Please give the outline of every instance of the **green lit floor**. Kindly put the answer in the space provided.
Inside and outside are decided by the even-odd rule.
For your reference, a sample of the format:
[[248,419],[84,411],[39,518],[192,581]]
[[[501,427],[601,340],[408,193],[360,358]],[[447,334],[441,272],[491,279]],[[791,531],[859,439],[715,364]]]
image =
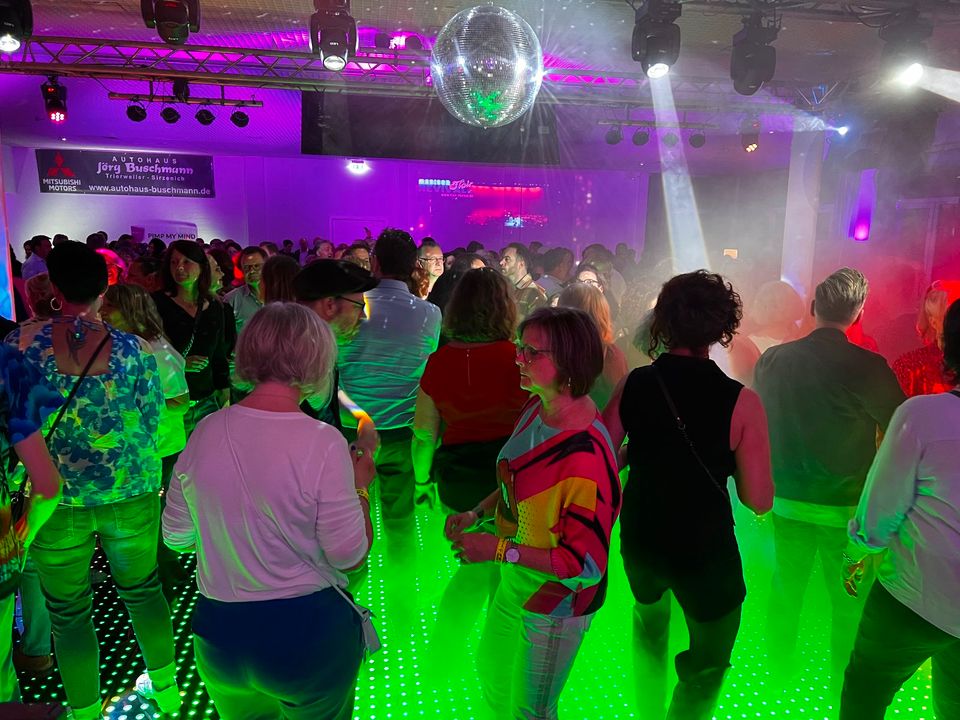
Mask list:
[[[382,540],[371,555],[369,575],[355,589],[358,600],[374,609],[384,648],[365,665],[359,681],[355,717],[370,720],[415,717],[463,719],[483,717],[472,661],[480,628],[464,626],[445,643],[443,651],[431,655],[429,646],[440,597],[457,566],[442,537],[442,517],[422,510],[417,518],[418,550],[415,559],[395,560]],[[805,720],[835,719],[837,712],[827,698],[828,671],[826,636],[828,625],[818,621],[826,604],[822,580],[815,578],[811,583],[801,631],[805,668],[793,685],[775,691],[765,667],[764,618],[772,561],[768,524],[738,514],[738,530],[747,570],[749,594],[742,628],[717,718],[795,718]],[[644,718],[637,708],[637,692],[630,638],[632,602],[615,547],[609,599],[592,626],[561,701],[562,718]],[[95,614],[101,646],[103,692],[113,699],[108,717],[118,720],[144,720],[154,714],[129,691],[143,667],[127,616],[109,581],[96,588]],[[217,718],[193,664],[189,625],[197,591],[190,587],[173,607],[180,685],[186,697],[180,718]],[[900,691],[887,717],[934,720],[930,706],[929,667],[924,667]],[[41,681],[21,676],[24,699],[30,701],[63,700],[57,673]],[[672,643],[678,651],[685,640],[679,613],[674,613]],[[254,631],[270,633],[269,626]]]

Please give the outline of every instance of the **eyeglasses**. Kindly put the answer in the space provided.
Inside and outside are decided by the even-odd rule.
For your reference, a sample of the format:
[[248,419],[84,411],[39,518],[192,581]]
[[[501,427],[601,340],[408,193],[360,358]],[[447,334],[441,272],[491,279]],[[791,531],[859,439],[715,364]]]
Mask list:
[[445,259],[441,256],[420,256],[420,261],[423,263],[427,263],[442,264]]
[[241,269],[243,272],[247,272],[255,270],[263,270],[263,263],[260,264],[246,265],[241,265]]
[[582,279],[578,282],[597,288],[598,289],[602,289],[602,285],[598,280],[592,279]]
[[539,349],[532,346],[518,343],[516,345],[516,354],[522,359],[525,364],[529,364],[535,361],[542,355],[548,355],[552,354],[552,350],[543,349]]
[[345,301],[354,305],[362,309],[365,309],[366,305],[364,301],[358,301],[342,296],[336,296],[336,298]]

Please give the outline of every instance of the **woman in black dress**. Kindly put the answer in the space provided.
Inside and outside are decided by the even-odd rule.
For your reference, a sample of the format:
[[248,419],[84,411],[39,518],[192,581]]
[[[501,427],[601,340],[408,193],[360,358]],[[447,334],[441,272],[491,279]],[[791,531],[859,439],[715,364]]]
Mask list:
[[739,296],[721,276],[703,270],[674,277],[663,286],[653,313],[647,349],[656,358],[651,366],[636,369],[619,384],[603,416],[616,448],[627,438],[626,455],[630,467],[621,516],[621,551],[630,586],[636,600],[634,629],[639,677],[646,676],[651,685],[638,694],[651,704],[643,717],[663,718],[670,604],[669,589],[683,611],[690,634],[690,648],[676,656],[678,682],[667,715],[670,720],[707,720],[712,717],[740,625],[741,607],[746,594],[727,481],[732,474],[740,501],[759,515],[772,509],[773,491],[766,417],[758,395],[726,375],[708,356],[714,343],[730,344],[743,314]]
[[229,356],[227,319],[222,303],[210,299],[211,272],[208,260],[202,248],[192,241],[175,241],[167,248],[161,268],[162,290],[152,294],[164,326],[164,333],[174,347],[186,360],[186,373],[190,394],[190,407],[184,420],[188,437],[200,419],[224,406],[229,398]]

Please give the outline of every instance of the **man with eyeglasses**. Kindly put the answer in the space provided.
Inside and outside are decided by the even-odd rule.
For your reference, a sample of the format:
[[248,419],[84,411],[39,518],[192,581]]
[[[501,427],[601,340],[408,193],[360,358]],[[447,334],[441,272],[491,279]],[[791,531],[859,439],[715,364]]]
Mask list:
[[[329,325],[341,350],[355,338],[366,315],[364,293],[377,287],[380,283],[370,273],[354,264],[343,260],[321,259],[313,262],[298,273],[293,280],[294,293],[298,303],[310,309]],[[334,368],[332,392],[329,397],[309,397],[301,404],[301,408],[306,414],[342,430],[340,414],[339,387],[339,370]],[[373,452],[377,444],[375,428],[371,424],[358,434],[357,443]]]
[[[262,269],[267,257],[266,251],[258,246],[249,246],[242,249],[236,260],[239,267],[243,274],[245,284],[227,293],[223,300],[233,309],[236,324],[237,336],[244,326],[263,305]],[[233,278],[225,278],[224,282],[229,283]]]
[[419,250],[419,266],[429,275],[429,285],[427,291],[427,295],[432,290],[436,282],[443,273],[445,269],[444,262],[444,256],[441,247],[433,238],[427,237],[422,240]]

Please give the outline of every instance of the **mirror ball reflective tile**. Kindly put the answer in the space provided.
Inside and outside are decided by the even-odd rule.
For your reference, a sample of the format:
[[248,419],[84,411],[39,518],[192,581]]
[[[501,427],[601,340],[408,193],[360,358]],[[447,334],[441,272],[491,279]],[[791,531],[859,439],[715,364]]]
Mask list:
[[[473,660],[482,617],[472,629],[465,625],[431,657],[429,644],[444,586],[458,567],[442,537],[441,515],[420,509],[418,513],[413,558],[391,547],[383,539],[379,517],[375,518],[378,539],[366,575],[352,586],[358,601],[373,608],[384,648],[363,667],[358,685],[355,719],[367,720],[419,717],[465,720],[486,717],[476,683]],[[809,584],[807,606],[802,619],[799,646],[805,668],[785,689],[775,690],[765,660],[765,614],[773,559],[769,521],[757,521],[739,508],[737,519],[749,594],[730,673],[715,718],[722,719],[834,720],[838,714],[827,693],[829,669],[827,600],[822,577],[816,574]],[[631,601],[615,538],[608,600],[589,631],[560,703],[560,716],[567,720],[650,717],[637,710],[637,696],[646,690],[635,686],[631,645]],[[94,614],[101,645],[102,688],[112,720],[144,720],[161,716],[131,691],[143,665],[126,613],[109,579],[95,588]],[[185,701],[177,718],[218,718],[193,664],[190,620],[196,600],[195,585],[185,588],[173,608],[179,682]],[[886,718],[932,720],[929,663],[904,685]],[[63,701],[63,692],[57,671],[44,679],[20,678],[25,701]],[[674,606],[670,654],[680,651],[686,639],[681,617]],[[106,561],[99,553],[94,565],[106,570]],[[271,632],[268,626],[250,632]],[[184,559],[193,568],[193,557]]]

